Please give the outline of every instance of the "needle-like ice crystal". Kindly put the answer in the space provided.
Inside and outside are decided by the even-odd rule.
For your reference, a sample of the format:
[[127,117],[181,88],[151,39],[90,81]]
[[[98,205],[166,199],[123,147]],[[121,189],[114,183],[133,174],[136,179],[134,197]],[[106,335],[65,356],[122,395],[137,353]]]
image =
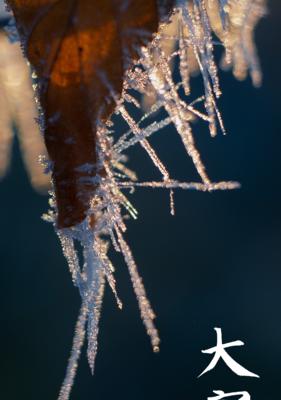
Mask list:
[[[253,30],[258,20],[265,12],[265,0],[179,0],[171,18],[172,22],[161,25],[153,41],[147,47],[139,49],[139,62],[126,74],[122,99],[116,99],[115,115],[124,120],[129,128],[116,140],[114,133],[114,124],[110,121],[105,124],[100,123],[97,135],[98,170],[104,172],[94,178],[97,189],[92,199],[87,218],[80,224],[71,228],[57,230],[69,267],[74,284],[80,291],[82,305],[76,326],[72,349],[64,382],[58,400],[68,400],[73,383],[83,342],[87,339],[88,347],[87,354],[91,370],[93,371],[97,349],[98,328],[105,282],[109,283],[120,308],[122,304],[118,297],[114,275],[114,269],[107,252],[110,245],[118,252],[123,254],[138,302],[141,316],[154,351],[158,351],[160,340],[154,322],[155,315],[148,299],[132,253],[124,237],[126,229],[125,216],[129,215],[133,218],[137,218],[137,212],[128,199],[129,191],[137,187],[164,188],[171,192],[171,212],[174,213],[174,204],[173,191],[177,189],[190,189],[204,191],[234,189],[240,186],[235,182],[212,182],[202,160],[194,139],[192,122],[194,118],[199,118],[208,124],[211,136],[216,136],[218,129],[224,134],[223,122],[217,106],[217,100],[221,94],[217,65],[214,55],[214,45],[219,44],[224,46],[225,52],[222,62],[224,68],[233,68],[234,75],[239,79],[245,78],[248,70],[255,85],[260,85],[261,74],[253,40]],[[187,154],[191,159],[198,174],[199,182],[180,182],[172,177],[149,142],[150,136],[169,125],[173,125],[182,142]],[[161,176],[159,181],[141,182],[137,180],[136,174],[125,166],[126,157],[124,152],[138,143],[148,155]],[[190,79],[196,71],[200,72],[205,90],[200,98],[194,100],[190,91]],[[136,121],[131,112],[133,107],[140,107],[136,92],[154,100],[145,102],[147,111],[140,120]],[[56,205],[53,197],[52,210],[44,217],[55,224],[56,218]],[[81,244],[83,251],[83,265],[79,265],[79,259],[74,246],[77,241]],[[173,68],[178,68],[180,81],[174,82]],[[164,110],[163,119],[159,121],[159,110]],[[205,111],[197,109],[198,105],[203,103]],[[158,115],[157,119],[152,123],[152,117]],[[114,99],[116,93],[111,93]]]

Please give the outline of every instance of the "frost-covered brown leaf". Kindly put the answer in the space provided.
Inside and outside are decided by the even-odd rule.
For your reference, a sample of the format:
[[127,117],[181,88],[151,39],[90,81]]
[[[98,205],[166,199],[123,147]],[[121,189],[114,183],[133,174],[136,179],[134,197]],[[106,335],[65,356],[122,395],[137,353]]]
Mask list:
[[[98,343],[99,323],[105,284],[107,280],[120,309],[122,304],[117,290],[113,267],[108,251],[111,246],[124,256],[144,325],[154,351],[159,351],[160,338],[154,322],[155,314],[149,301],[132,252],[125,238],[127,217],[137,218],[138,213],[129,199],[128,191],[139,187],[164,188],[170,191],[171,214],[174,214],[174,189],[209,191],[239,188],[239,183],[231,181],[213,181],[209,176],[197,146],[192,123],[195,117],[208,124],[211,136],[216,136],[219,127],[225,132],[222,118],[217,105],[221,92],[214,48],[219,37],[225,48],[227,67],[233,65],[235,74],[241,79],[249,69],[255,83],[260,75],[257,58],[253,46],[253,29],[257,21],[264,13],[264,0],[180,0],[173,9],[174,30],[166,24],[158,25],[171,6],[171,1],[144,0],[65,0],[49,1],[10,0],[26,53],[38,76],[38,93],[45,119],[45,138],[52,164],[55,193],[52,197],[51,209],[43,218],[55,225],[73,281],[81,296],[81,304],[66,372],[58,400],[69,400],[83,344],[87,341],[87,357],[91,371],[94,371]],[[177,133],[200,178],[199,182],[181,182],[173,178],[150,142],[150,136],[168,126]],[[139,181],[135,173],[126,166],[126,150],[138,144],[142,147],[161,176],[161,180]],[[140,108],[139,95],[152,94],[154,100],[147,112],[139,120],[135,114],[135,108]],[[197,68],[203,80],[203,95],[195,99],[190,79]],[[109,118],[113,112],[127,127],[114,135],[115,126]],[[77,242],[83,250],[81,258],[76,249]],[[238,17],[242,22],[234,29]],[[159,110],[164,111],[160,121]],[[135,59],[134,68],[129,69]],[[214,40],[214,31],[218,37]],[[236,63],[242,57],[243,62]]]
[[[34,68],[38,77],[39,85],[38,93],[44,117],[44,136],[50,159],[53,164],[53,177],[58,209],[58,228],[76,225],[84,219],[95,188],[92,178],[98,172],[95,135],[98,121],[106,121],[111,114],[122,91],[124,73],[131,64],[133,59],[138,58],[138,47],[151,39],[153,33],[157,31],[160,15],[157,0],[134,0],[130,1],[104,0],[9,0],[8,2],[14,13],[27,57]],[[166,10],[171,2],[162,5]]]

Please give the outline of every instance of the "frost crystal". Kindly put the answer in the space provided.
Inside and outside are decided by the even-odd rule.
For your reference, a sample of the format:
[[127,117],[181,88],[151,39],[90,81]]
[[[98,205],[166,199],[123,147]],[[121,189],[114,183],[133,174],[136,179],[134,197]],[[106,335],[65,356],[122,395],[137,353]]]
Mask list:
[[[113,292],[119,308],[123,306],[117,293],[113,267],[107,252],[111,244],[117,252],[122,253],[127,266],[138,302],[141,316],[154,351],[158,351],[160,339],[154,324],[155,315],[148,299],[132,253],[124,237],[126,231],[125,216],[137,217],[137,212],[125,194],[136,187],[165,188],[170,191],[171,213],[175,213],[173,191],[179,188],[207,191],[234,189],[240,186],[235,182],[212,182],[208,175],[195,143],[192,127],[193,118],[198,118],[208,123],[211,136],[216,136],[218,128],[224,133],[222,119],[216,103],[221,94],[217,68],[214,58],[214,46],[219,40],[226,50],[222,63],[223,67],[233,67],[234,75],[239,79],[245,78],[248,69],[255,86],[261,82],[261,75],[252,38],[254,28],[258,20],[265,12],[264,0],[197,0],[191,1],[179,0],[169,23],[162,24],[152,43],[139,50],[139,62],[126,74],[122,99],[116,99],[115,93],[110,93],[116,102],[115,115],[124,120],[129,129],[116,139],[114,135],[114,124],[111,120],[105,124],[99,123],[97,135],[97,169],[101,173],[92,178],[97,188],[93,196],[87,218],[80,224],[75,227],[57,230],[69,267],[74,285],[79,289],[82,301],[80,312],[76,326],[72,349],[64,382],[58,400],[68,400],[73,383],[82,347],[86,337],[88,344],[87,354],[90,367],[93,372],[97,348],[98,331],[105,281],[107,281]],[[174,126],[200,178],[199,182],[183,182],[173,179],[149,142],[150,135],[169,125]],[[162,177],[160,181],[151,181],[139,182],[134,172],[125,167],[126,157],[123,152],[139,143],[150,158]],[[203,78],[204,92],[201,98],[189,100],[190,90],[190,78],[198,70]],[[136,121],[131,112],[133,107],[140,107],[136,92],[143,95],[146,112],[140,120]],[[79,265],[79,259],[75,249],[76,241],[83,247],[83,266]],[[53,197],[52,210],[45,218],[56,223],[56,205]],[[151,122],[151,117],[155,116],[160,109],[165,111],[166,116],[160,121]],[[174,82],[173,70],[177,66],[181,78],[180,82]],[[196,108],[201,102],[204,106],[205,112]],[[82,165],[83,172],[93,166]]]

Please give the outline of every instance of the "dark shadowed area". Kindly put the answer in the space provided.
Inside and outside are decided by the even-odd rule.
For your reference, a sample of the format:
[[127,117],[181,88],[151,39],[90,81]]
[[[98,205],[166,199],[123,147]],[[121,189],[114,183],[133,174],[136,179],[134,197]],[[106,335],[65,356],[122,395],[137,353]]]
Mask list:
[[[212,396],[212,391],[221,389],[227,392],[248,391],[253,400],[271,400],[280,398],[281,346],[281,139],[280,131],[281,5],[279,0],[270,0],[269,14],[260,24],[256,32],[256,39],[264,75],[264,83],[260,89],[253,89],[250,80],[241,83],[234,80],[230,73],[220,73],[223,94],[220,104],[228,135],[211,139],[205,126],[201,123],[195,128],[197,142],[212,180],[238,180],[242,185],[241,190],[215,193],[175,192],[176,214],[173,218],[169,213],[169,194],[162,190],[139,190],[130,198],[141,215],[136,222],[130,220],[126,237],[133,251],[156,314],[162,341],[160,354],[153,354],[142,324],[125,264],[121,257],[113,254],[119,293],[125,305],[121,313],[117,308],[112,295],[107,287],[101,322],[99,346],[95,375],[91,376],[83,353],[72,400],[156,400],[203,400]],[[29,184],[16,142],[14,146],[13,162],[9,174],[0,184],[1,259],[0,282],[1,327],[0,336],[0,398],[4,400],[55,400],[63,378],[72,340],[74,326],[80,303],[79,295],[73,285],[53,227],[39,218],[48,208],[47,197],[37,195]],[[175,177],[185,180],[195,180],[196,176],[191,163],[186,157],[175,132],[168,129],[157,134],[151,140]],[[246,345],[229,349],[229,354],[246,368],[259,375],[261,379],[238,377],[221,361],[214,370],[198,379],[199,375],[211,360],[211,356],[200,352],[216,344],[215,326],[222,328],[224,342],[242,340]],[[132,168],[142,166],[141,175],[148,176],[153,166],[139,148],[130,153]],[[192,83],[196,91],[197,80]]]

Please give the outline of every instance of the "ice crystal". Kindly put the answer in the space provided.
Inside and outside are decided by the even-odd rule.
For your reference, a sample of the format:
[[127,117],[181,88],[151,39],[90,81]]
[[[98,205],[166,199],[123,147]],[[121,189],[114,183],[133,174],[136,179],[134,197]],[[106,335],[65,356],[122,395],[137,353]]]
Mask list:
[[[173,194],[174,189],[189,189],[203,191],[234,189],[240,186],[235,182],[213,182],[208,175],[194,140],[192,122],[195,117],[208,123],[211,136],[215,136],[219,128],[224,133],[222,119],[216,103],[221,94],[217,65],[214,58],[214,46],[219,40],[225,49],[223,67],[233,66],[234,74],[239,79],[244,78],[248,69],[255,85],[260,83],[261,75],[252,38],[255,24],[265,11],[264,0],[196,0],[187,2],[180,0],[175,7],[172,18],[173,27],[169,26],[169,22],[162,24],[152,43],[140,49],[138,63],[126,74],[122,98],[117,100],[114,92],[110,93],[116,102],[115,115],[126,122],[128,129],[116,140],[114,133],[114,125],[111,120],[104,124],[100,121],[97,133],[97,171],[103,171],[92,178],[89,170],[89,179],[94,179],[96,189],[92,199],[87,218],[80,224],[71,228],[56,229],[69,267],[73,282],[80,292],[82,303],[76,326],[72,349],[65,377],[58,400],[67,400],[70,394],[83,344],[86,338],[88,343],[87,355],[90,367],[93,372],[97,348],[98,329],[105,283],[107,281],[113,292],[120,309],[122,305],[117,293],[113,266],[108,256],[108,249],[111,244],[117,252],[121,252],[127,265],[145,328],[149,336],[154,351],[158,351],[160,340],[154,323],[155,315],[148,299],[132,253],[124,237],[126,231],[125,216],[137,217],[137,212],[127,197],[127,192],[137,187],[164,188],[170,190],[171,214],[176,213]],[[181,182],[171,177],[169,172],[149,142],[150,135],[169,125],[173,125],[180,137],[187,154],[191,159],[200,179],[198,182]],[[125,166],[126,157],[123,152],[138,144],[145,150],[162,177],[159,181],[138,181],[135,173]],[[140,120],[136,121],[131,112],[132,107],[140,107],[135,91],[143,95],[149,93],[154,102]],[[191,75],[199,69],[205,87],[202,97],[189,101]],[[56,224],[56,201],[53,195],[52,202],[52,210],[44,218]],[[75,242],[80,242],[83,249],[83,265],[79,265],[79,259],[75,249]],[[165,110],[166,115],[162,120],[151,122],[151,118],[160,110]],[[175,83],[172,71],[177,63],[181,81]],[[204,106],[205,112],[196,108],[201,102]],[[93,166],[82,165],[83,171]]]

